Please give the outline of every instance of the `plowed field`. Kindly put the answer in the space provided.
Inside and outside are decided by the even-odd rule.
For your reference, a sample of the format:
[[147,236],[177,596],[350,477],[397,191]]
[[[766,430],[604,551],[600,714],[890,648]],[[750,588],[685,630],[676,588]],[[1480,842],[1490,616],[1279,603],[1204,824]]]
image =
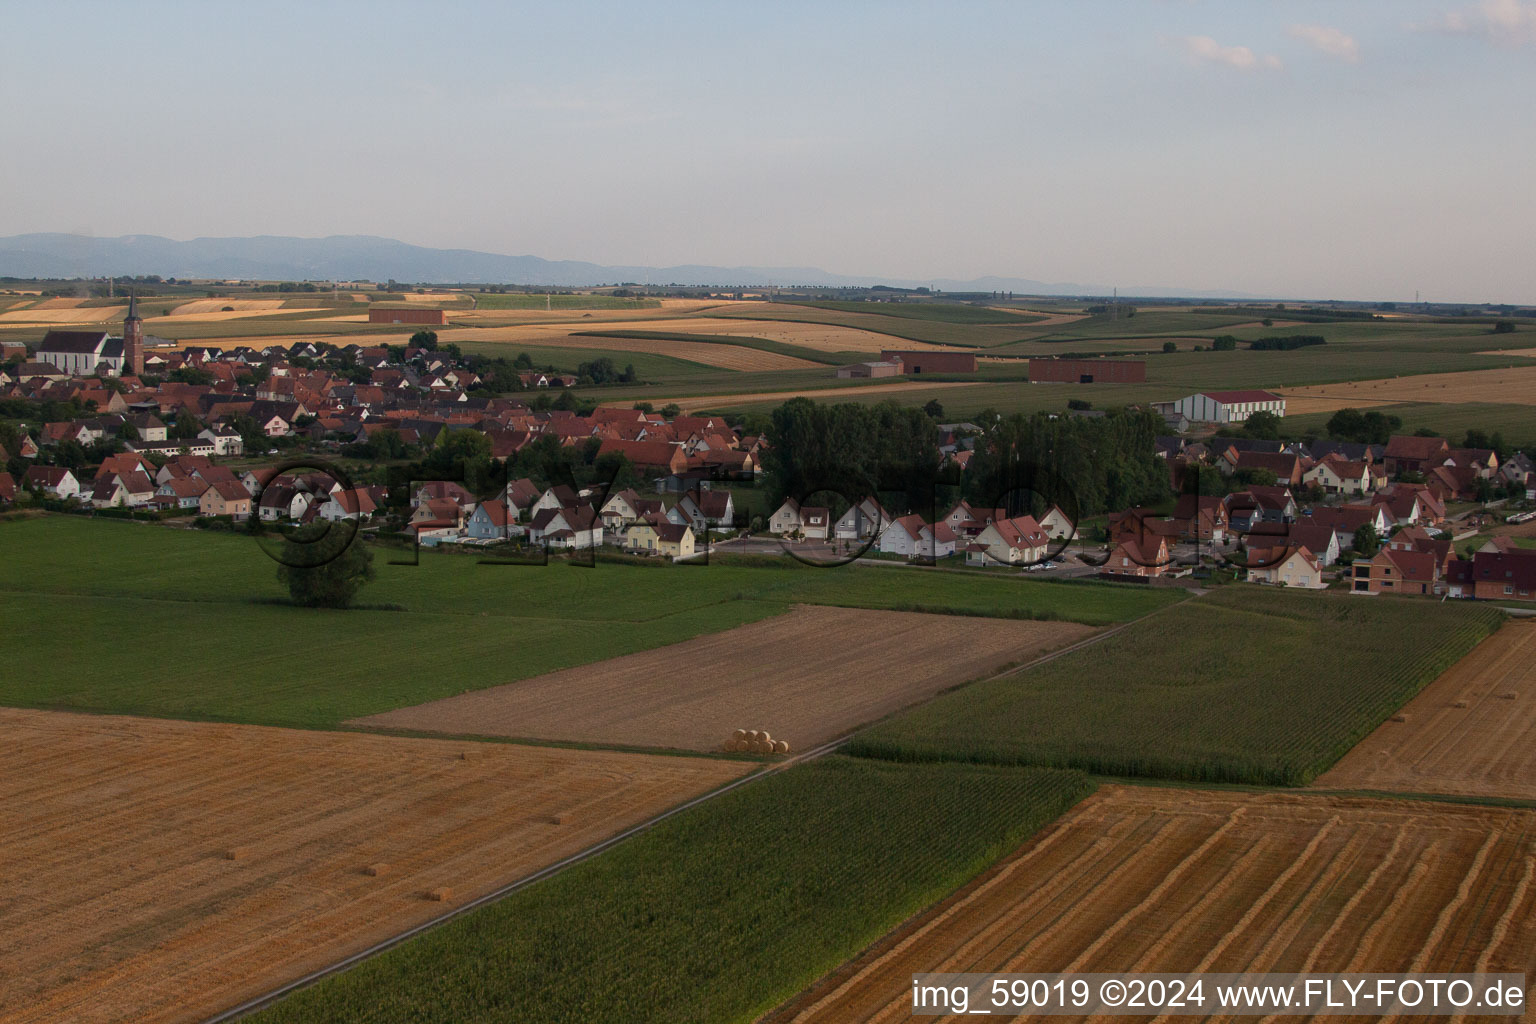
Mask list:
[[717,749],[737,728],[765,730],[800,751],[957,684],[992,674],[1088,636],[1093,629],[1079,624],[802,606],[784,615],[657,649],[355,720],[348,724],[460,734],[491,735],[706,750]]

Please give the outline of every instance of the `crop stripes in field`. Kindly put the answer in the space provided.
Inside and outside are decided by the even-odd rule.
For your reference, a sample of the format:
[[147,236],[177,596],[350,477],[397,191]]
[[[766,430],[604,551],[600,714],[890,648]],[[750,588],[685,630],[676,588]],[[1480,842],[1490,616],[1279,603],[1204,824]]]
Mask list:
[[[284,984],[206,1019],[205,1024],[224,1024],[262,1009],[297,991],[348,969],[456,918],[499,901],[522,889],[549,878],[573,866],[600,854],[672,817],[755,781],[834,752],[852,740],[855,731],[751,773],[684,802],[605,840],[366,948],[339,961]],[[1067,647],[1048,653],[1024,665],[1009,668],[989,678],[997,678],[1019,672],[1104,640],[1118,633],[1130,623],[1125,623],[1099,632]]]
[[220,1024],[240,1018],[270,1005],[300,989],[343,971],[467,913],[496,902],[514,893],[595,856],[628,839],[648,830],[665,820],[747,784],[798,764],[827,755],[847,742],[848,737],[842,737],[746,775],[684,802],[594,845],[388,938],[328,966],[319,969],[206,1019],[205,1024]]

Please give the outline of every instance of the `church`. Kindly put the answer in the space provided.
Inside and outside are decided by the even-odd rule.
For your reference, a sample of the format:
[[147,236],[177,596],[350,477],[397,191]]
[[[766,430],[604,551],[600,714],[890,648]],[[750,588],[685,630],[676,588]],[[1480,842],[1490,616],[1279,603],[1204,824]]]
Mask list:
[[121,337],[114,337],[100,330],[50,330],[38,347],[36,361],[54,366],[61,372],[82,376],[119,376],[125,373],[142,376],[144,364],[144,337],[142,321],[136,310],[136,297],[131,297]]

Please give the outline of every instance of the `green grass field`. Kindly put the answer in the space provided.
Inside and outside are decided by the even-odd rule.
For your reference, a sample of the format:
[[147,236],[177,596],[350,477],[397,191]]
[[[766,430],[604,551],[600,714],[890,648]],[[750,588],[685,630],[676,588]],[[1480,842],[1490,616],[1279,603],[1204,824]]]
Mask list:
[[1065,619],[1100,624],[1131,619],[1179,598],[1177,594],[1095,584],[1052,583],[866,567],[816,569],[785,559],[782,568],[729,565],[576,567],[560,561],[545,567],[478,564],[474,555],[422,553],[419,566],[385,564],[403,552],[376,552],[378,579],[363,591],[361,602],[406,610],[321,611],[284,606],[274,564],[251,538],[119,521],[53,516],[0,522],[8,557],[0,565],[0,608],[13,622],[27,622],[28,636],[0,675],[0,704],[325,728],[351,718],[673,643],[781,613],[798,603],[884,608],[949,608],[961,613]]
[[1373,598],[1232,586],[1139,621],[1107,640],[1013,676],[969,686],[887,721],[854,738],[853,753],[904,760],[954,760],[1074,768],[1101,774],[1203,782],[1302,785],[1329,766],[1494,628],[1503,616],[1487,606],[1413,599]]
[[594,1024],[748,1023],[798,992],[908,918],[966,882],[1092,791],[1092,783],[1075,773],[952,765],[897,765],[834,757],[794,767],[723,795],[589,860],[313,986],[251,1018],[261,1024],[370,1021],[380,1024],[437,1021],[471,1024],[512,1021]]

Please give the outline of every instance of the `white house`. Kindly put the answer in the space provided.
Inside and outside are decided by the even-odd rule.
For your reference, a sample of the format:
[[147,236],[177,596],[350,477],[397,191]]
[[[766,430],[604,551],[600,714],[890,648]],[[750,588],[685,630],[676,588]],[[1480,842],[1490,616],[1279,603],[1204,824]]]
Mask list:
[[1261,582],[1290,587],[1309,589],[1324,589],[1326,585],[1319,562],[1305,546],[1289,546],[1285,548],[1258,548],[1249,550],[1246,561],[1257,566],[1248,570],[1248,582]]
[[196,436],[200,439],[206,440],[213,445],[214,453],[219,456],[238,456],[243,454],[243,437],[239,432],[229,427],[206,428]]
[[529,530],[529,536],[532,541],[552,548],[581,549],[596,547],[602,543],[603,528],[596,512],[588,506],[577,506],[570,508],[544,509],[534,514]]
[[1227,424],[1243,422],[1255,412],[1266,411],[1284,417],[1285,398],[1263,390],[1236,390],[1198,393],[1172,403],[1173,409],[1193,423],[1210,423]]
[[695,535],[703,535],[709,530],[729,529],[734,519],[734,506],[730,491],[702,491],[696,490],[685,493],[676,506],[687,519],[686,525],[690,526]]
[[1302,480],[1304,484],[1318,486],[1327,494],[1362,495],[1371,489],[1372,475],[1369,466],[1361,461],[1352,462],[1334,454],[1329,454],[1303,473]]
[[1046,558],[1049,549],[1050,537],[1032,516],[1025,515],[991,522],[977,535],[973,543],[984,557],[970,560],[1008,564],[1030,564],[1042,561]]
[[1039,520],[1040,527],[1045,530],[1048,537],[1053,540],[1068,540],[1075,535],[1075,525],[1059,507],[1053,504]]
[[935,524],[928,524],[916,513],[894,519],[880,534],[876,547],[881,553],[901,555],[910,558],[937,559],[952,556],[956,549],[956,533],[942,520]]
[[852,506],[837,519],[833,528],[834,537],[839,540],[861,541],[883,533],[893,519],[889,512],[873,497],[867,497]]
[[799,503],[794,498],[786,498],[784,502],[770,517],[768,525],[769,532],[776,535],[782,535],[797,532],[802,527],[801,510]]

